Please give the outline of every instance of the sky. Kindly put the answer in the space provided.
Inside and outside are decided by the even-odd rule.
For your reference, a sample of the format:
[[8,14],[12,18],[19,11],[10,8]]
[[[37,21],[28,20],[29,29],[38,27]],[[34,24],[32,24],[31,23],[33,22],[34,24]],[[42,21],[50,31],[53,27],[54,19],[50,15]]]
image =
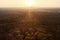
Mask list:
[[[45,8],[60,8],[60,0],[34,0],[34,4],[30,6],[33,7],[39,7],[42,8],[40,7]],[[0,0],[0,7],[9,7],[7,8],[12,7],[28,7],[29,3],[28,5],[29,2],[28,1],[26,5],[25,2],[27,0]]]

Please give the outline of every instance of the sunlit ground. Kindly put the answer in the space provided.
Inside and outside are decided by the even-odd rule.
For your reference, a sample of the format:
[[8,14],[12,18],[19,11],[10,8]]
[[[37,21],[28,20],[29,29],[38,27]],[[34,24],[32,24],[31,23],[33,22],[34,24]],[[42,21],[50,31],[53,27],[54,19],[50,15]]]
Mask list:
[[60,10],[58,9],[4,9],[2,10],[1,8],[0,13],[0,40],[55,40],[55,39],[59,40],[60,39],[59,36],[60,38],[59,34],[60,36],[59,32],[60,33],[59,29],[60,31],[60,12],[56,10]]

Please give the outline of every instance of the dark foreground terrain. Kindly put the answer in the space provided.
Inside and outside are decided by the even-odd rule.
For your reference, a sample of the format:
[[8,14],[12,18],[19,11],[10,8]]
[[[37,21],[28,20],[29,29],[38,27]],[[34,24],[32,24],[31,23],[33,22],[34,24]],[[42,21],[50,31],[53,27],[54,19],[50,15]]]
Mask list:
[[[36,10],[34,10],[31,12],[31,18],[29,18],[29,16],[28,16],[28,11],[27,10],[21,10],[21,9],[12,10],[11,8],[9,11],[8,9],[4,9],[4,10],[0,9],[0,40],[60,40],[60,13],[59,10],[57,11],[57,9],[55,9],[53,10],[53,9],[50,9],[50,10],[46,9],[46,11],[42,11],[39,9],[40,11],[38,11],[37,9]],[[51,10],[52,10],[52,11]]]

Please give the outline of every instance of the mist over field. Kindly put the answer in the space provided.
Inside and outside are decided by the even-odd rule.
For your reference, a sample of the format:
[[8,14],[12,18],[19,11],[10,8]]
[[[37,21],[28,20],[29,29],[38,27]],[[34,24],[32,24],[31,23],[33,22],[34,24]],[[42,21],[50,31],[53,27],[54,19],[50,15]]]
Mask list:
[[60,40],[60,9],[58,8],[51,9],[53,8],[49,9],[40,9],[42,8],[34,9],[30,9],[30,11],[31,11],[30,15],[31,13],[30,17],[31,16],[30,18],[28,14],[30,13],[28,11],[29,9],[6,9],[0,8],[0,40]]

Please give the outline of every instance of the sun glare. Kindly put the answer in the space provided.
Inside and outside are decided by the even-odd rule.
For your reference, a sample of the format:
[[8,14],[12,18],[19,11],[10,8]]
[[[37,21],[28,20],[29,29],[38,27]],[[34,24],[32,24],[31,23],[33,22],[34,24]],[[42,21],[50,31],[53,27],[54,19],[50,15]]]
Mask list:
[[35,1],[36,0],[25,0],[24,4],[26,7],[30,7],[34,5]]

